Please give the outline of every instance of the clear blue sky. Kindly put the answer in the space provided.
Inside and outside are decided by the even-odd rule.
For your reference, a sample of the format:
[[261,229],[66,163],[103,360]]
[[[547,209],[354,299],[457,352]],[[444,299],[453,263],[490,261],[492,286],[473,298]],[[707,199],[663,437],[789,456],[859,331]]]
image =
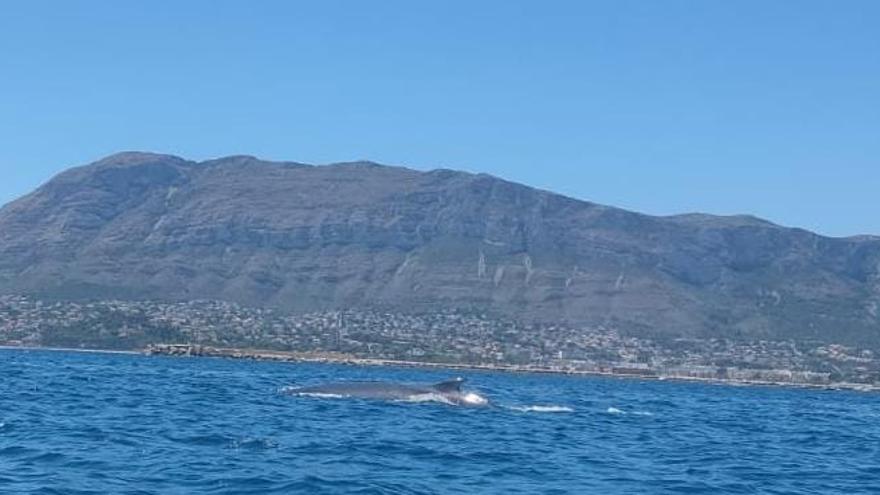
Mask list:
[[880,1],[739,0],[479,1],[64,1],[3,1],[0,22],[0,203],[16,198],[68,166],[85,163],[120,150],[151,150],[200,159],[238,153],[315,163],[365,159],[423,169],[444,167],[483,172],[581,198],[655,214],[701,211],[720,214],[751,213],[785,225],[805,227],[829,235],[880,234]]

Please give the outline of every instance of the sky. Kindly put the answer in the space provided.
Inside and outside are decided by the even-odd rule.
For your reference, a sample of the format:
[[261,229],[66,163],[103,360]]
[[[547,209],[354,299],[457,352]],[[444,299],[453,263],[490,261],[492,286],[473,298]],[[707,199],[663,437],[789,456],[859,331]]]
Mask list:
[[0,5],[0,204],[25,194],[60,171],[123,150],[156,151],[198,160],[235,154],[319,164],[362,159],[420,169],[449,168],[486,173],[582,199],[657,215],[698,211],[716,214],[749,214],[828,235],[880,234],[880,1],[786,0],[433,1],[135,1],[9,0]]

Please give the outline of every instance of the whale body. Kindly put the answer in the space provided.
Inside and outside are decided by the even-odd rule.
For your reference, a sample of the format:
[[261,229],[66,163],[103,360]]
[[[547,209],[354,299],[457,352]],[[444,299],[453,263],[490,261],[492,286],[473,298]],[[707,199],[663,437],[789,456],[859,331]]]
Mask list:
[[473,392],[462,391],[461,386],[466,380],[462,378],[457,378],[431,385],[414,385],[375,381],[369,382],[340,382],[296,388],[287,389],[288,392],[296,395],[322,397],[342,397],[379,400],[404,401],[434,401],[463,406],[488,406],[488,400]]

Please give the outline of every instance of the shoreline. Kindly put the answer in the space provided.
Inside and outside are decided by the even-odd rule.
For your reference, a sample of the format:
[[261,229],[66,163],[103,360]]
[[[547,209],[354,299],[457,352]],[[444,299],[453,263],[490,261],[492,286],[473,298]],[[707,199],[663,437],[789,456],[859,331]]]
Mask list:
[[238,359],[271,362],[365,366],[458,370],[531,374],[548,374],[653,381],[664,381],[698,383],[736,387],[776,387],[821,390],[839,390],[861,392],[880,392],[880,387],[870,384],[839,382],[823,384],[776,381],[746,380],[693,377],[673,375],[621,373],[608,371],[564,369],[525,365],[447,363],[369,358],[361,358],[335,353],[315,353],[215,347],[183,344],[160,344],[149,346],[141,351],[80,348],[22,346],[0,345],[0,350],[64,352],[92,354]]
[[755,386],[826,390],[846,390],[862,392],[880,392],[880,388],[874,385],[846,382],[839,382],[824,384],[753,380],[720,379],[667,375],[652,375],[625,373],[609,371],[562,369],[529,365],[482,364],[444,363],[373,358],[360,358],[332,352],[322,353],[307,353],[301,352],[230,348],[217,348],[206,346],[184,345],[152,345],[143,351],[148,355],[161,355],[173,357],[207,357],[282,362],[348,365],[355,366],[383,366],[409,368],[460,370],[513,373],[548,374],[625,379],[634,379],[648,381],[671,381],[732,386]]
[[[460,370],[512,373],[545,374],[653,381],[667,381],[721,385],[733,387],[778,387],[819,390],[848,390],[858,392],[880,392],[880,387],[868,384],[845,382],[838,382],[825,384],[754,380],[743,380],[693,377],[670,375],[650,375],[587,370],[559,369],[538,366],[503,364],[482,364],[440,363],[391,359],[361,358],[333,353],[318,354],[289,351],[278,351],[247,349],[190,346],[185,344],[178,346],[168,346],[164,349],[158,346],[153,346],[144,350],[144,354],[174,357],[205,357],[298,363],[331,364],[354,366],[386,366],[409,368]],[[178,354],[173,352],[175,347],[179,349],[200,350],[197,354]]]
[[81,348],[53,347],[27,346],[0,345],[0,350],[23,350],[36,351],[59,352],[84,353],[87,354],[104,354],[127,355],[144,355],[143,351],[121,350],[103,349]]

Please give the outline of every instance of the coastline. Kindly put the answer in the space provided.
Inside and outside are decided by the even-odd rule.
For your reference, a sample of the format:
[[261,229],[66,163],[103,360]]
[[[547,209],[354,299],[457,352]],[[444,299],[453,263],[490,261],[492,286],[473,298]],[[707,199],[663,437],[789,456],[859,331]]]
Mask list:
[[178,357],[206,357],[299,363],[333,364],[359,366],[382,366],[412,368],[458,370],[516,373],[543,374],[631,379],[650,381],[670,381],[712,384],[730,386],[752,386],[779,387],[822,390],[847,390],[861,392],[880,392],[880,387],[868,384],[841,382],[822,384],[774,381],[725,379],[717,379],[668,375],[644,375],[609,371],[564,369],[530,365],[446,363],[372,358],[360,358],[333,352],[316,353],[228,348],[218,348],[206,346],[178,345],[153,345],[144,350],[144,354]]
[[412,368],[535,374],[549,374],[654,381],[665,381],[699,383],[737,387],[776,387],[821,390],[840,390],[860,392],[880,392],[880,387],[869,384],[846,382],[822,384],[775,381],[748,380],[694,377],[670,375],[648,375],[592,370],[563,369],[531,365],[485,364],[471,364],[416,361],[355,357],[334,352],[316,353],[216,347],[182,344],[160,344],[149,346],[141,351],[79,348],[22,346],[0,345],[0,350],[63,352],[95,354],[211,358],[237,359],[274,362],[346,365],[351,366],[378,366]]
[[82,348],[52,347],[29,346],[0,345],[0,350],[22,350],[56,352],[82,353],[91,354],[104,354],[127,355],[144,355],[143,351],[123,350],[102,349]]

